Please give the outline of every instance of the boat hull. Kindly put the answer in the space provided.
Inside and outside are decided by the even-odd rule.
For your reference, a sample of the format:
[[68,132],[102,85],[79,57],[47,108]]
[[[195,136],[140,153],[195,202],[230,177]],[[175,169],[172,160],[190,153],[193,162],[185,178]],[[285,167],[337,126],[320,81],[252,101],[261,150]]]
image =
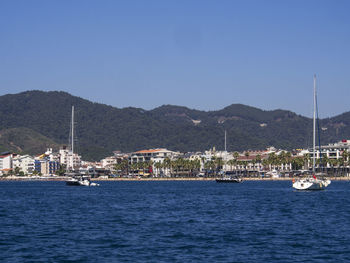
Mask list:
[[71,179],[70,179],[66,181],[66,185],[71,186],[99,186],[99,184],[91,182],[90,180],[86,179],[77,179],[73,178]]
[[240,183],[244,181],[241,179],[216,179],[216,182],[219,183]]
[[76,181],[68,180],[67,182],[66,180],[66,185],[71,186],[83,186],[78,182],[80,181]]
[[310,179],[302,179],[295,181],[293,184],[293,188],[297,190],[306,191],[311,191],[324,190],[330,183],[330,181],[328,180]]

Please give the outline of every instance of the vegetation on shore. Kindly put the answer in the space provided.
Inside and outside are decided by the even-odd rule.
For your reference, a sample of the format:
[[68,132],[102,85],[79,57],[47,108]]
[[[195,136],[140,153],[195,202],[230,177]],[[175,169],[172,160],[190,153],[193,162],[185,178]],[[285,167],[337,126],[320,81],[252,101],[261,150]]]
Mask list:
[[[260,155],[255,156],[250,162],[246,161],[238,160],[238,153],[236,152],[232,155],[236,157],[226,162],[221,158],[214,158],[210,161],[200,160],[199,159],[193,160],[181,158],[173,160],[166,158],[163,163],[149,161],[130,164],[125,160],[115,165],[115,170],[118,176],[130,176],[143,175],[160,177],[165,175],[169,177],[196,177],[200,174],[202,162],[204,170],[203,177],[216,177],[223,169],[225,164],[227,171],[234,171],[244,176],[255,177],[260,175],[258,169],[248,168],[249,164],[256,168],[255,164],[260,164],[264,167],[264,171],[268,171],[291,164],[291,170],[286,169],[280,172],[292,175],[291,171],[306,170],[310,169],[310,165],[312,161],[309,155],[294,157],[293,158],[290,152],[283,152],[277,156],[275,153],[270,153],[267,159],[262,159]],[[350,163],[348,151],[344,151],[341,158],[337,159],[330,159],[325,156],[321,159],[317,159],[316,162],[317,167],[325,167],[329,165],[327,172],[330,176],[343,176],[348,172]],[[154,167],[154,171],[150,172],[150,167]],[[244,168],[235,169],[236,166]],[[319,170],[326,170],[323,168],[319,168]]]
[[[283,110],[266,111],[239,104],[234,104],[221,110],[208,112],[190,109],[183,107],[167,105],[148,111],[137,108],[126,108],[120,109],[105,105],[91,102],[64,92],[27,91],[17,94],[0,96],[0,134],[5,134],[8,129],[15,132],[16,136],[0,141],[0,150],[11,150],[21,153],[37,154],[44,152],[47,146],[54,147],[68,143],[71,105],[75,105],[76,112],[77,150],[85,160],[98,160],[109,155],[115,150],[130,152],[142,149],[162,147],[181,152],[198,151],[203,151],[215,146],[218,150],[222,150],[224,146],[224,130],[227,130],[227,151],[240,151],[250,149],[263,149],[268,146],[289,150],[295,148],[304,148],[310,145],[312,120],[308,118]],[[347,137],[350,132],[350,112],[331,118],[324,119],[320,121],[322,143],[334,142]]]

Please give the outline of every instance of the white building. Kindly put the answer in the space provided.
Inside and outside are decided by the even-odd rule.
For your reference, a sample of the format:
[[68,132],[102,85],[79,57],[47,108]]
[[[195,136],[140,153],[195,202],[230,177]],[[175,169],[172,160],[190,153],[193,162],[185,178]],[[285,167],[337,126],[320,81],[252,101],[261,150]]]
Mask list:
[[158,149],[155,149],[143,150],[132,153],[129,159],[130,163],[147,162],[147,161],[160,162],[162,163],[166,158],[172,159],[180,155],[180,153],[179,152],[175,152],[162,148]]
[[7,173],[8,171],[12,170],[13,166],[13,154],[9,153],[8,154],[0,155],[0,170],[1,174]]
[[59,150],[59,160],[60,164],[62,164],[66,165],[66,167],[73,169],[77,168],[81,166],[81,156],[75,153],[72,153],[72,151],[65,147],[64,147]]
[[[326,157],[331,160],[334,159],[338,159],[342,158],[343,151],[348,151],[346,152],[350,153],[350,140],[342,140],[342,141],[335,143],[330,144],[319,147],[316,147],[316,159],[318,159],[322,157]],[[311,160],[313,157],[313,150],[312,148],[302,151],[302,154],[309,154]],[[326,165],[329,167],[329,164]],[[320,150],[321,147],[321,152]]]
[[110,169],[113,168],[114,165],[117,164],[117,158],[114,156],[110,156],[105,158],[100,161],[101,163],[102,168]]
[[24,156],[18,155],[13,158],[13,166],[14,170],[17,166],[24,174],[32,174],[34,170],[34,158],[28,155],[22,155]]
[[152,167],[152,171],[155,171],[156,176],[163,174],[167,176],[171,173],[170,172],[169,169],[165,169],[161,171],[160,170],[156,168],[159,164],[163,163],[166,158],[167,160],[167,158],[171,160],[176,158],[180,156],[180,152],[176,152],[172,151],[162,148],[157,148],[159,149],[155,149],[143,150],[132,153],[130,157],[129,158],[129,162],[130,164],[143,162],[153,162]]

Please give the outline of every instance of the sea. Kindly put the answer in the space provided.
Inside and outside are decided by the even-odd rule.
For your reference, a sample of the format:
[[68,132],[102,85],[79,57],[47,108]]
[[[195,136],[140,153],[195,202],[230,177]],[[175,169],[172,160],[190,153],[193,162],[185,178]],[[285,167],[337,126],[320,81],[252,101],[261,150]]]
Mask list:
[[299,192],[292,189],[292,183],[287,181],[248,181],[238,184],[219,184],[214,181],[126,181],[100,182],[100,187],[78,187],[66,186],[64,182],[14,181],[0,181],[0,262],[350,262],[350,182],[342,181],[333,182],[325,191]]

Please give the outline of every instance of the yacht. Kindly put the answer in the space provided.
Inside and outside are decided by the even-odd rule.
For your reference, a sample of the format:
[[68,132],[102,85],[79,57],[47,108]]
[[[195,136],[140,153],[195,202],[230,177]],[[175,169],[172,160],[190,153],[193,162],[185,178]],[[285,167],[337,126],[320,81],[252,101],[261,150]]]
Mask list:
[[313,119],[313,148],[312,169],[312,176],[309,174],[307,177],[296,180],[293,179],[293,188],[297,190],[322,190],[326,188],[331,182],[331,181],[327,179],[323,176],[315,173],[316,149],[315,145],[316,139],[316,114],[317,106],[316,108],[317,103],[316,98],[316,77],[314,74],[314,96],[313,100],[314,104]]
[[243,181],[243,179],[237,176],[232,176],[228,177],[218,178],[216,180],[217,183],[242,183]]
[[322,190],[326,188],[331,182],[330,180],[321,178],[317,178],[316,175],[311,176],[313,177],[310,176],[296,180],[293,179],[293,188],[295,188],[297,190]]
[[240,178],[237,174],[233,174],[229,172],[223,172],[222,175],[222,177],[216,178],[216,182],[219,183],[239,183],[243,182],[243,180],[241,176]]
[[92,182],[89,176],[73,176],[66,180],[66,185],[73,186],[99,186],[99,184]]
[[71,167],[69,168],[67,163],[67,171],[65,174],[68,178],[66,181],[66,185],[71,186],[99,186],[99,184],[92,182],[91,181],[91,177],[86,175],[82,175],[81,173],[75,173],[74,170],[73,160],[74,156],[74,106],[72,106],[72,113],[71,128],[70,132],[71,144],[71,150],[70,148],[72,158]]

